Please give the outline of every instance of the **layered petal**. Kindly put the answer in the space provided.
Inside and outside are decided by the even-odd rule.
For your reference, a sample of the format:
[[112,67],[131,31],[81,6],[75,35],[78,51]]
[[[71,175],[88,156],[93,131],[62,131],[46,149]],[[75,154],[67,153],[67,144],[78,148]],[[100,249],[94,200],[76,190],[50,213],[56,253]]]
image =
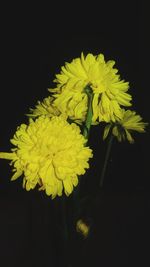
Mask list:
[[93,115],[92,124],[103,121],[108,122],[112,120],[115,121],[116,116],[120,116],[120,112],[121,106],[129,106],[132,104],[130,102],[132,98],[130,94],[127,92],[129,88],[129,83],[124,81],[120,79],[120,74],[119,76],[118,71],[114,66],[116,61],[110,60],[106,62],[102,53],[96,56],[90,53],[86,56],[82,53],[80,58],[73,59],[71,63],[66,62],[64,66],[61,67],[61,72],[56,75],[56,79],[53,81],[57,84],[55,89],[48,89],[55,95],[53,95],[55,99],[54,102],[55,107],[59,109],[63,114],[67,114],[67,116],[76,121],[84,122],[86,114],[88,102],[86,96],[85,87],[90,86],[92,90],[93,96]]
[[31,119],[28,126],[24,124],[19,127],[18,128],[11,142],[15,146],[10,153],[0,152],[0,158],[11,160],[11,164],[13,167],[14,174],[11,179],[14,180],[23,174],[23,186],[28,190],[35,188],[37,184],[40,185],[40,190],[45,190],[46,194],[52,197],[61,196],[64,191],[67,196],[72,193],[74,186],[77,186],[78,182],[78,176],[84,174],[89,167],[88,161],[92,156],[92,150],[88,147],[85,146],[86,142],[85,138],[81,135],[79,126],[73,123],[69,124],[63,116],[53,116],[52,118],[45,116],[40,116],[35,121]]

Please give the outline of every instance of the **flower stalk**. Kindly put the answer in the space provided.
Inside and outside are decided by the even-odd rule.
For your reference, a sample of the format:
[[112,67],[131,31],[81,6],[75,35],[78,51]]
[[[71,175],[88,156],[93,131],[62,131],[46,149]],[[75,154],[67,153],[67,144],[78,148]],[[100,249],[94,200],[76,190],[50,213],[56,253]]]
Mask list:
[[87,95],[88,99],[88,107],[87,114],[84,127],[83,131],[83,135],[88,141],[91,126],[92,122],[93,112],[92,104],[93,100],[93,93],[91,87],[88,85],[87,85],[84,90]]
[[[86,116],[85,123],[83,130],[83,135],[87,141],[88,142],[90,131],[91,126],[92,122],[93,112],[92,105],[93,97],[93,93],[91,88],[88,84],[84,89],[84,91],[87,95],[88,99],[88,107]],[[79,193],[80,195],[80,176],[79,178],[79,182],[77,188],[76,187],[73,193],[74,211],[73,219],[75,224],[80,215],[81,211],[80,198]],[[85,146],[87,144],[86,142]]]
[[105,176],[106,170],[108,163],[108,162],[110,155],[112,145],[114,137],[113,134],[111,134],[109,139],[107,148],[103,167],[101,174],[99,185],[101,188],[102,188]]

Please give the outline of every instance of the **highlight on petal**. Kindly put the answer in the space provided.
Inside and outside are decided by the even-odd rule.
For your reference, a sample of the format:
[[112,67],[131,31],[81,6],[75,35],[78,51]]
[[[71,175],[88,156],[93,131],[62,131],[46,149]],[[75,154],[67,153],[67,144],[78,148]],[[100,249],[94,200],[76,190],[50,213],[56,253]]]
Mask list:
[[23,186],[28,191],[35,188],[38,184],[40,190],[45,190],[46,194],[54,198],[57,196],[62,196],[63,190],[68,197],[72,193],[73,189],[78,183],[78,176],[84,174],[89,167],[88,161],[92,156],[92,150],[88,147],[85,146],[87,140],[81,135],[79,126],[73,123],[69,124],[63,116],[54,116],[51,118],[48,116],[39,116],[36,120],[30,119],[29,124],[28,125],[22,124],[17,130],[11,142],[15,146],[10,153],[0,152],[0,158],[11,160],[11,165],[13,165],[13,173],[12,180],[15,180],[23,174]]

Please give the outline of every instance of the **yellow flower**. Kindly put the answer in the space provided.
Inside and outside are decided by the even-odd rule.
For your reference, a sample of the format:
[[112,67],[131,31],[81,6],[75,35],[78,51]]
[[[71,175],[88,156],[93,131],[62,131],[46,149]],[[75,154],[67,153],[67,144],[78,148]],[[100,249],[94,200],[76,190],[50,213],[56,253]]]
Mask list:
[[113,123],[109,124],[105,127],[103,139],[105,139],[107,136],[111,128],[112,128],[112,134],[117,137],[117,138],[119,142],[126,139],[131,143],[135,142],[131,135],[132,132],[135,131],[142,133],[145,132],[145,127],[149,124],[142,121],[142,117],[139,115],[137,115],[135,111],[121,109],[121,117],[119,120],[117,117],[116,123]]
[[11,153],[0,152],[0,158],[11,160],[11,166],[13,163],[14,166],[12,180],[15,180],[23,174],[23,186],[28,190],[33,189],[37,184],[41,185],[40,190],[45,190],[47,195],[51,195],[53,199],[56,195],[61,196],[63,189],[67,196],[72,193],[74,186],[77,186],[78,182],[78,175],[82,175],[85,173],[85,169],[89,168],[88,160],[92,157],[92,151],[89,147],[85,147],[86,139],[81,135],[79,126],[74,123],[70,124],[62,117],[52,117],[52,118],[41,116],[34,121],[30,119],[29,125],[23,124],[18,128],[11,142],[17,148],[13,148]]
[[53,105],[53,102],[54,98],[50,96],[46,98],[44,98],[42,102],[38,101],[37,106],[36,104],[35,109],[30,108],[31,114],[26,114],[30,117],[37,117],[43,115],[45,115],[49,117],[55,116],[59,116],[60,115],[60,111]]
[[89,234],[90,228],[88,224],[86,223],[81,219],[77,221],[76,227],[76,231],[81,234],[84,238],[87,238]]
[[105,61],[103,53],[96,56],[92,54],[88,54],[85,58],[82,52],[81,58],[73,59],[71,63],[66,63],[61,69],[61,73],[56,75],[56,79],[54,81],[58,86],[54,89],[49,89],[49,91],[55,93],[54,96],[57,100],[54,100],[54,105],[63,113],[67,113],[70,118],[74,120],[78,120],[85,121],[85,118],[87,110],[88,101],[87,96],[85,92],[85,87],[89,85],[92,90],[93,94],[93,101],[92,105],[93,109],[93,116],[92,123],[103,121],[107,122],[111,121],[115,121],[116,116],[120,118],[121,116],[120,106],[130,106],[131,95],[127,93],[129,87],[129,83],[124,81],[120,79],[120,75],[118,74],[118,70],[114,67],[115,61],[110,60],[106,62]]

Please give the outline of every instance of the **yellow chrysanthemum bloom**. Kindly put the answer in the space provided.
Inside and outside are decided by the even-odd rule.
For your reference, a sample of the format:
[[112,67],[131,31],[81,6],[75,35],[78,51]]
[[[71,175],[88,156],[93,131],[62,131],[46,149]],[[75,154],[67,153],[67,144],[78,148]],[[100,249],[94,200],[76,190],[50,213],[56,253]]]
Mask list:
[[117,138],[119,142],[124,140],[127,139],[130,143],[134,143],[134,139],[132,138],[131,133],[134,131],[141,133],[145,132],[145,128],[148,124],[149,123],[144,123],[141,116],[136,114],[136,112],[134,111],[121,109],[121,117],[119,120],[117,117],[116,123],[113,123],[109,124],[105,127],[103,139],[104,139],[107,137],[110,130],[112,127],[112,134]]
[[118,74],[118,70],[114,67],[115,61],[111,60],[106,62],[102,53],[96,56],[90,53],[85,57],[82,52],[81,58],[76,58],[70,63],[66,63],[61,69],[61,73],[56,75],[56,79],[53,81],[57,83],[57,88],[53,89],[49,89],[49,91],[55,93],[54,96],[56,99],[54,102],[55,106],[63,113],[67,113],[70,118],[74,120],[78,120],[85,121],[87,110],[88,100],[87,95],[85,91],[86,86],[90,86],[92,90],[93,94],[93,101],[92,105],[93,109],[93,116],[92,123],[103,121],[107,122],[111,121],[115,121],[116,117],[121,118],[120,106],[131,106],[131,95],[127,93],[129,87],[129,83],[124,81],[120,79],[120,75]]
[[31,113],[30,114],[26,114],[30,117],[37,117],[43,115],[45,115],[49,117],[55,116],[59,116],[60,115],[60,111],[53,105],[53,102],[54,98],[50,96],[46,98],[44,98],[42,102],[40,101],[38,101],[38,102],[34,109],[30,108]]
[[87,238],[89,234],[90,228],[90,226],[81,219],[77,221],[76,227],[76,231],[81,234],[84,238]]
[[47,195],[51,195],[53,199],[56,195],[61,196],[64,188],[64,191],[67,196],[72,193],[74,186],[77,186],[78,182],[78,175],[82,175],[85,173],[85,169],[89,168],[88,160],[92,157],[92,150],[88,147],[85,146],[86,141],[80,132],[80,128],[74,123],[70,124],[62,117],[53,117],[51,118],[42,116],[34,120],[30,119],[29,125],[23,124],[18,128],[11,142],[17,148],[13,148],[11,153],[0,152],[0,158],[11,160],[11,166],[13,163],[15,173],[12,177],[12,181],[23,175],[23,186],[28,190],[33,189],[37,184],[41,185],[40,190],[45,190]]

